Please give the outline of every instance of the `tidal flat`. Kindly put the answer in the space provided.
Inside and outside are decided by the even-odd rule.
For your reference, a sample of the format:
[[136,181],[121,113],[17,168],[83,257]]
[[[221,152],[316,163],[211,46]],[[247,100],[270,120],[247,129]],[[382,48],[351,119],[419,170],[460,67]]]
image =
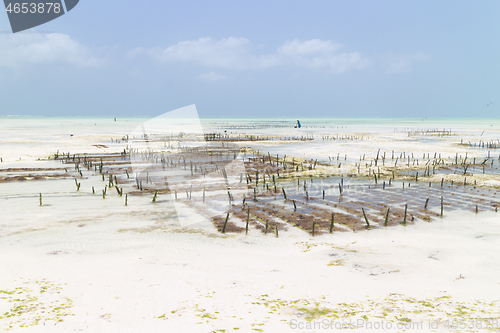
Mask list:
[[294,128],[292,119],[204,119],[160,126],[161,122],[138,118],[52,118],[2,117],[0,140],[0,262],[0,329],[11,332],[134,332],[138,331],[247,332],[322,332],[321,323],[339,324],[352,321],[358,331],[371,331],[369,324],[394,323],[381,331],[411,330],[410,324],[421,324],[438,332],[466,331],[454,323],[475,323],[467,331],[499,331],[500,259],[500,119],[301,119],[302,129]]

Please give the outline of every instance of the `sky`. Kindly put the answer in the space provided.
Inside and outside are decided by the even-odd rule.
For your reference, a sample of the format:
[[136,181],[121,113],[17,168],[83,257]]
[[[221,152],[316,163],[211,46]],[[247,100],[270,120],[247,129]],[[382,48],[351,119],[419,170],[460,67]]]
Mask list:
[[12,34],[6,13],[0,13],[0,115],[87,116],[154,116],[194,103],[202,117],[500,117],[500,1],[383,1],[303,1],[287,0],[249,1],[81,0],[73,10],[57,19],[27,31]]

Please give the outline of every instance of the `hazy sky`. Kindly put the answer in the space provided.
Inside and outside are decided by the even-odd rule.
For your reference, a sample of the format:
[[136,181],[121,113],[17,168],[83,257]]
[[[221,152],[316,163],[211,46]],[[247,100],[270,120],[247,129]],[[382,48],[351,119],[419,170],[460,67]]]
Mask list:
[[5,11],[0,17],[0,115],[66,115],[153,116],[195,103],[201,116],[394,117],[438,117],[445,116],[500,117],[500,1],[266,1],[250,1],[80,0],[79,5],[62,17],[24,33],[12,34]]

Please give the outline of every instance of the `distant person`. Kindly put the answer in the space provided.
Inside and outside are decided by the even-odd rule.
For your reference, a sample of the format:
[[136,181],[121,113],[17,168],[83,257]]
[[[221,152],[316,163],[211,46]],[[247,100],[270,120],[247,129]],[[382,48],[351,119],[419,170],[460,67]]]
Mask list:
[[301,125],[299,120],[297,120],[297,124],[293,127],[296,128],[301,128]]

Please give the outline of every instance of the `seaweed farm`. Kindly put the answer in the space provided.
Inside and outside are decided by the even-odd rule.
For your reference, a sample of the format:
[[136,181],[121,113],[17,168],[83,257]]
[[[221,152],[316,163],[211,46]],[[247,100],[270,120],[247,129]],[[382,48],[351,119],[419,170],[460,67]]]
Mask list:
[[[294,227],[313,235],[338,231],[350,231],[415,223],[416,219],[429,222],[444,215],[451,210],[459,209],[479,213],[486,211],[497,212],[500,205],[500,194],[498,188],[480,183],[475,175],[500,175],[500,160],[495,158],[470,158],[458,154],[450,160],[446,160],[438,153],[422,155],[420,160],[411,152],[378,151],[376,156],[360,156],[360,162],[342,166],[339,156],[321,162],[283,155],[262,154],[249,147],[239,147],[227,139],[197,147],[180,145],[189,136],[172,143],[174,138],[151,140],[156,135],[150,135],[149,143],[163,148],[157,150],[129,148],[135,144],[130,140],[124,140],[125,149],[121,153],[107,154],[73,154],[58,151],[50,158],[61,163],[62,168],[24,170],[20,169],[5,169],[0,182],[74,178],[73,190],[102,198],[117,196],[132,200],[136,196],[150,196],[152,202],[160,204],[167,201],[181,202],[201,213],[207,212],[218,232],[247,232],[250,227],[266,233],[278,234]],[[95,178],[96,186],[81,188],[81,179]],[[193,137],[191,142],[201,142],[201,138]],[[237,136],[234,141],[241,141]]]
[[[120,331],[132,317],[134,329],[217,332],[229,331],[286,332],[300,322],[313,324],[327,320],[332,327],[348,320],[357,322],[354,328],[363,330],[367,320],[390,322],[410,331],[412,324],[430,328],[438,320],[437,332],[450,332],[443,324],[447,321],[481,320],[493,332],[498,313],[500,218],[500,159],[494,144],[500,135],[500,124],[451,122],[447,124],[432,122],[423,127],[421,120],[378,124],[376,120],[302,120],[303,128],[293,129],[293,121],[203,120],[199,123],[183,120],[177,128],[167,117],[168,128],[160,121],[127,120],[122,124],[94,119],[69,121],[68,133],[33,137],[28,120],[15,120],[28,129],[12,141],[8,129],[3,132],[0,168],[0,245],[4,270],[0,277],[0,329],[13,332],[87,330]],[[45,132],[58,130],[52,121],[31,123]]]

